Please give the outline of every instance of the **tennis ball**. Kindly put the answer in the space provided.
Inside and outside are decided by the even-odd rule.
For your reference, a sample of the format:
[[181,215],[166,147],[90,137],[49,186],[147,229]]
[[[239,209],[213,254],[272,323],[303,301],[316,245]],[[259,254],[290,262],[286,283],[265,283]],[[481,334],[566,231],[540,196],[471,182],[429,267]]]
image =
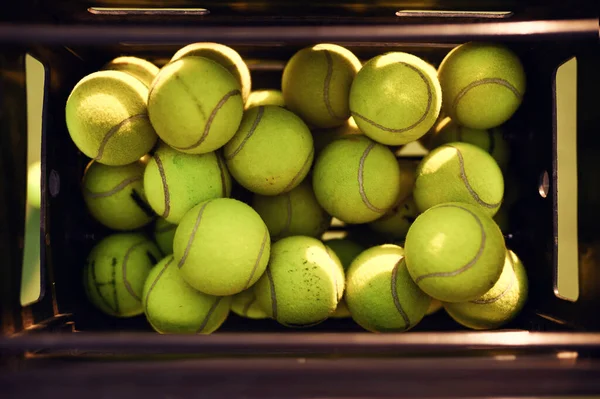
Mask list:
[[253,288],[252,287],[248,289],[237,294],[232,297],[232,301],[231,310],[238,315],[242,317],[253,319],[263,319],[268,318],[267,314],[259,305]]
[[173,242],[177,225],[168,222],[162,218],[157,218],[154,228],[154,239],[161,251],[165,255],[169,255],[173,253]]
[[486,152],[480,148],[471,144],[455,142],[438,147],[425,157],[418,166],[413,194],[415,202],[420,211],[424,211],[435,205],[450,202],[462,202],[474,205],[490,216],[495,214],[502,203],[504,192],[504,181],[502,173],[496,161]]
[[442,95],[440,85],[434,68],[421,59],[413,55],[400,52],[393,52],[378,56],[368,61],[356,76],[350,91],[350,110],[359,127],[367,136],[380,143],[388,145],[401,145],[417,140],[428,132],[438,117],[441,107]]
[[329,214],[347,223],[364,223],[372,221],[380,217],[393,206],[399,194],[400,173],[398,164],[392,152],[386,147],[360,135],[352,135],[337,140],[328,145],[321,153],[316,160],[313,172],[313,186],[317,200]]
[[147,107],[148,89],[142,82],[127,73],[119,71],[101,71],[90,74],[78,82],[69,95],[66,106],[66,123],[71,138],[80,151],[90,158],[107,165],[126,165],[136,161],[151,150],[157,140],[157,136],[149,120]]
[[[354,259],[366,249],[364,247],[348,239],[332,239],[324,241],[325,245],[336,254],[344,270],[347,271],[347,270]],[[344,318],[352,316],[343,297],[339,302],[335,311],[331,316],[334,318]]]
[[282,90],[286,105],[289,109],[297,114],[310,125],[320,128],[336,127],[343,124],[350,116],[349,104],[348,100],[351,84],[361,67],[361,63],[355,55],[344,47],[332,44],[318,44],[300,50],[289,60],[284,69],[282,77]]
[[83,179],[83,195],[88,211],[100,223],[114,230],[133,230],[146,225],[154,219],[155,215],[147,202],[143,184],[143,177],[145,165],[141,160],[128,165],[120,166],[108,166],[92,160],[86,169]]
[[387,239],[396,240],[403,240],[405,237],[410,227],[420,213],[411,195],[409,197],[398,203],[382,217],[370,223],[369,226],[372,230],[380,234]]
[[184,47],[177,51],[171,60],[172,62],[184,57],[193,56],[197,56],[206,58],[216,62],[225,67],[236,80],[241,88],[242,97],[244,102],[246,102],[251,92],[251,78],[250,71],[240,55],[233,49],[222,44],[205,42],[191,44]]
[[312,237],[298,236],[285,238],[273,244],[269,264],[265,273],[256,284],[254,290],[260,306],[268,315],[282,324],[291,327],[306,327],[318,324],[333,314],[339,301],[342,297],[344,290],[344,275],[342,266],[338,258],[320,241]]
[[219,198],[200,203],[185,214],[177,227],[174,240],[174,255],[183,277],[187,283],[198,290],[211,295],[233,295],[247,289],[254,284],[265,271],[270,253],[270,239],[267,227],[257,213],[249,206],[237,200],[225,198]]
[[41,164],[40,161],[30,164],[28,168],[27,181],[27,203],[34,208],[39,209],[41,206]]
[[245,108],[248,109],[254,107],[268,105],[273,105],[283,107],[285,107],[285,103],[282,92],[279,90],[257,90],[251,92],[245,104]]
[[152,84],[148,98],[148,111],[151,122],[160,138],[168,145],[181,152],[197,154],[211,152],[225,145],[234,135],[240,123],[243,112],[243,103],[238,82],[226,69],[214,61],[201,57],[190,56],[173,61],[162,68]]
[[177,224],[187,211],[199,203],[209,199],[227,197],[231,194],[231,179],[228,171],[220,155],[216,152],[200,154],[187,154],[177,151],[166,145],[161,144],[149,162],[144,174],[144,186],[149,204],[156,213],[171,223]]
[[426,315],[431,315],[437,312],[443,307],[443,303],[440,301],[436,299],[432,299],[429,307],[426,313]]
[[457,322],[469,328],[478,330],[498,328],[510,321],[521,311],[527,299],[528,287],[527,275],[522,263],[513,251],[507,250],[502,273],[498,281],[493,288],[480,297],[468,302],[443,304],[447,312]]
[[143,313],[142,298],[143,287],[149,272],[162,256],[155,244],[142,234],[138,233],[118,233],[109,236],[100,241],[92,250],[87,258],[83,273],[83,280],[85,291],[90,302],[103,312],[109,315],[120,317],[132,317]]
[[257,194],[266,195],[275,195],[287,192],[298,186],[306,176],[312,164],[314,153],[312,137],[308,128],[300,118],[288,110],[275,106],[260,106],[246,111],[238,132],[224,148],[224,155],[230,171],[235,180],[247,189]]
[[129,56],[123,56],[114,59],[104,66],[104,70],[115,70],[125,72],[141,81],[146,87],[150,87],[153,80],[159,71],[159,67],[148,61],[140,58]]
[[400,179],[399,183],[400,189],[399,195],[397,201],[398,204],[411,196],[413,192],[416,179],[416,171],[418,167],[419,162],[414,160],[406,159],[398,159],[398,163],[400,170]]
[[362,132],[358,128],[354,120],[351,116],[346,122],[340,126],[332,128],[322,129],[314,129],[312,132],[316,156],[318,156],[324,148],[332,142],[347,135],[362,135]]
[[509,147],[500,128],[493,128],[485,130],[479,129],[474,129],[458,125],[449,118],[446,118],[438,124],[428,144],[428,148],[432,150],[442,145],[454,142],[463,142],[472,144],[481,148],[490,154],[496,161],[501,168],[506,168],[509,160]]
[[498,44],[480,43],[470,42],[454,48],[444,59],[437,70],[442,89],[444,109],[447,115],[454,121],[460,125],[476,129],[488,129],[501,125],[511,117],[520,105],[525,92],[526,80],[523,67],[518,57],[510,49]]
[[430,298],[414,283],[409,274],[404,259],[404,253],[403,248],[395,245],[388,244],[374,247],[363,252],[352,262],[347,273],[347,280],[346,301],[353,319],[362,327],[370,331],[377,332],[405,331],[414,327],[425,315],[430,303]]
[[163,259],[150,271],[143,288],[143,306],[144,312],[149,322],[156,331],[162,334],[210,334],[219,328],[227,318],[231,304],[231,297],[216,296],[205,294],[194,289],[185,282],[173,256],[169,255]]
[[478,298],[494,286],[500,277],[506,249],[503,236],[500,230],[490,217],[478,207],[462,203],[446,203],[430,208],[418,217],[409,229],[405,243],[405,253],[408,270],[419,287],[430,296],[444,302],[464,302]]

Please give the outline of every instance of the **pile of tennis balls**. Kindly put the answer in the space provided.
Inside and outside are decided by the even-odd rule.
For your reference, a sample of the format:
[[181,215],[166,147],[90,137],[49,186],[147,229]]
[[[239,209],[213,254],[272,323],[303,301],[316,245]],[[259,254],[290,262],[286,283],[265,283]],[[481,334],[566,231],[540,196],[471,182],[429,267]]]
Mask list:
[[[231,311],[253,319],[271,318],[288,327],[311,327],[331,317],[352,317],[361,327],[374,332],[407,331],[442,306],[457,322],[474,329],[498,328],[514,318],[526,302],[528,281],[525,270],[517,255],[506,247],[503,234],[493,218],[504,201],[503,167],[508,163],[508,148],[500,128],[519,108],[525,89],[525,75],[518,57],[503,45],[466,42],[452,50],[437,69],[416,55],[399,52],[382,53],[363,64],[350,50],[333,44],[320,44],[297,51],[284,68],[281,89],[252,91],[249,69],[236,51],[218,43],[196,43],[180,49],[162,69],[137,57],[119,57],[83,79],[73,88],[66,105],[66,123],[73,142],[91,160],[82,179],[82,193],[91,217],[115,232],[98,242],[87,258],[82,276],[88,299],[103,312],[121,318],[143,314],[159,333],[211,333],[220,327]],[[332,225],[363,225],[382,240],[375,246],[357,236],[322,240]],[[397,147],[419,140],[431,152],[418,162],[396,157]],[[250,192],[251,200],[241,195]]]

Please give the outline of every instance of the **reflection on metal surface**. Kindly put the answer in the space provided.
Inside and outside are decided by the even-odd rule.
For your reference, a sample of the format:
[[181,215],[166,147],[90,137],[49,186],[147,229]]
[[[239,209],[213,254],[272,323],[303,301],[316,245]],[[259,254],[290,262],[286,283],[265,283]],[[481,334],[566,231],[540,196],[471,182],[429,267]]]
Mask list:
[[431,17],[454,18],[476,18],[497,19],[508,18],[513,15],[513,11],[472,11],[450,10],[400,10],[396,12],[396,16],[401,17]]
[[495,358],[493,359],[500,361],[513,361],[517,359],[516,355],[497,355],[493,357]]
[[578,352],[564,351],[560,352],[558,352],[556,356],[559,359],[564,360],[573,359],[577,359],[578,357]]
[[92,14],[97,15],[115,15],[119,16],[126,15],[130,16],[135,15],[154,15],[158,16],[191,15],[208,15],[210,11],[204,8],[126,8],[118,7],[120,8],[100,7],[90,7],[87,11]]

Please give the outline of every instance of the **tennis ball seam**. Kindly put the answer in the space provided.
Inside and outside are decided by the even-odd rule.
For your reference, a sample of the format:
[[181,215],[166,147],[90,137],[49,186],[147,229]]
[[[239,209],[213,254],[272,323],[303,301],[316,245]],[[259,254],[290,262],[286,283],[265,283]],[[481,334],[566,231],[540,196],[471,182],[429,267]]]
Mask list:
[[222,162],[223,162],[221,158],[218,153],[214,153],[220,173],[220,177],[222,188],[222,197],[225,197],[224,198],[228,196],[227,190],[227,186],[225,176],[224,166]]
[[359,191],[361,198],[363,202],[367,207],[369,209],[375,212],[380,213],[385,213],[385,210],[377,207],[370,203],[366,195],[364,188],[364,180],[363,176],[364,172],[364,164],[367,157],[370,152],[374,147],[376,143],[372,141],[367,147],[364,151],[359,161],[358,176]]
[[331,104],[329,100],[329,88],[331,81],[333,73],[333,60],[331,54],[327,50],[323,52],[326,58],[327,64],[327,69],[326,76],[324,82],[324,90],[323,97],[326,108],[331,117],[335,119],[341,120],[345,120],[348,118],[341,117],[336,115]]
[[[113,267],[113,277],[111,281],[105,282],[98,282],[98,278],[96,274],[95,261],[92,261],[90,265],[90,270],[92,279],[94,283],[94,286],[97,292],[98,296],[107,307],[116,314],[120,313],[119,312],[119,307],[116,292],[116,282],[115,278],[116,274]],[[101,292],[100,287],[106,285],[110,285],[111,283],[113,286],[114,292],[115,306],[111,305]],[[116,265],[116,259],[115,258],[112,265]]]
[[514,273],[515,269],[513,260],[509,253],[508,257],[513,271],[510,282],[503,292],[498,295],[498,296],[484,300],[480,299],[476,299],[469,302],[475,304],[483,305],[490,304],[496,302],[506,295],[517,281],[516,273]]
[[130,295],[131,295],[137,300],[141,301],[141,299],[133,290],[127,278],[127,264],[129,257],[134,250],[141,245],[147,242],[146,240],[143,240],[137,243],[136,243],[129,248],[126,252],[124,258],[122,267],[123,271],[123,281],[126,288]]
[[286,201],[286,216],[285,223],[283,227],[280,231],[276,238],[282,237],[283,236],[288,232],[291,225],[292,217],[292,206],[291,197],[289,193],[289,192],[284,194],[284,197]]
[[274,282],[270,267],[267,267],[266,272],[269,284],[270,291],[271,305],[272,315],[273,319],[278,320],[277,307],[277,302]]
[[142,180],[142,176],[135,176],[137,177],[132,177],[124,179],[117,185],[111,189],[107,191],[99,192],[95,192],[86,187],[84,189],[88,197],[94,199],[108,197],[117,193],[122,190],[129,185],[137,181]]
[[234,151],[229,154],[230,155],[225,154],[225,160],[231,160],[242,150],[246,143],[254,133],[258,126],[263,116],[264,112],[264,106],[259,106],[257,111],[257,115],[251,126],[248,132],[242,141]]
[[223,298],[224,297],[217,297],[213,303],[211,307],[207,313],[200,326],[196,332],[198,334],[202,332],[208,323],[212,315]]
[[160,175],[163,188],[163,192],[165,207],[163,212],[161,216],[164,218],[168,217],[170,213],[170,194],[167,181],[163,163],[158,154],[155,154],[154,157]]
[[504,87],[508,89],[516,96],[518,100],[522,100],[522,96],[519,92],[511,83],[504,79],[498,78],[486,78],[478,80],[472,82],[463,88],[457,95],[453,102],[452,106],[452,110],[456,111],[459,101],[472,89],[479,86],[487,84],[496,84]]
[[423,280],[427,278],[438,277],[453,277],[462,273],[472,268],[483,254],[487,238],[483,224],[477,215],[470,210],[466,208],[456,205],[440,205],[435,208],[456,208],[461,209],[469,213],[474,218],[478,225],[480,229],[481,233],[481,239],[479,248],[476,254],[473,259],[463,266],[453,271],[449,272],[435,272],[426,274],[419,276],[415,279],[415,283],[419,284]]
[[145,305],[145,310],[146,316],[150,319],[152,319],[148,310],[148,306],[150,295],[161,277],[169,266],[174,260],[174,258],[173,258],[167,262],[159,273],[154,280],[148,290],[144,301]]
[[283,190],[283,192],[286,192],[290,190],[295,187],[296,183],[296,182],[299,177],[303,172],[309,163],[310,160],[313,159],[314,155],[314,146],[313,146],[307,157],[301,167],[294,176],[290,182]]
[[400,265],[404,258],[403,255],[398,262],[397,262],[392,270],[391,277],[391,292],[393,300],[394,305],[396,309],[402,318],[405,324],[404,330],[408,330],[411,326],[411,322],[410,319],[402,307],[399,300],[396,286],[398,274],[398,269]]
[[181,269],[184,265],[185,261],[188,257],[191,246],[195,238],[196,233],[198,229],[204,212],[207,206],[213,200],[209,200],[202,205],[198,213],[195,224],[190,235],[190,237],[187,244],[182,257],[177,266]]
[[255,295],[243,306],[241,314],[247,317],[248,317],[248,313],[251,306],[255,303],[257,299]]
[[99,147],[97,155],[93,160],[99,161],[102,159],[105,148],[108,142],[116,133],[119,129],[127,124],[140,119],[145,119],[149,120],[148,114],[146,113],[139,114],[133,115],[123,120],[119,123],[111,128],[105,135],[102,140]]
[[263,254],[267,239],[268,235],[268,231],[265,227],[265,230],[261,246],[252,270],[248,279],[244,287],[244,290],[248,288],[257,269]]

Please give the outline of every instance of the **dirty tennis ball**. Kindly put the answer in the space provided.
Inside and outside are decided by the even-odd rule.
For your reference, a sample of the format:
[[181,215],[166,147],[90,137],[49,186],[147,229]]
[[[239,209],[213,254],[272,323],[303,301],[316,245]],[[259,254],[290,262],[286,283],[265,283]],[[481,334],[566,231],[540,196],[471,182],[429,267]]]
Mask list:
[[380,143],[388,145],[401,145],[417,140],[428,132],[437,120],[441,107],[442,93],[435,69],[423,60],[413,55],[400,52],[392,52],[375,57],[367,62],[356,76],[350,91],[350,110],[359,127],[367,136]]
[[147,107],[148,89],[142,82],[127,73],[119,71],[101,71],[90,74],[78,82],[69,95],[66,106],[66,123],[71,138],[79,150],[89,157],[103,164],[117,166],[133,163],[150,151],[157,140],[157,136],[149,120]]
[[141,81],[146,87],[150,87],[152,82],[159,71],[159,67],[148,61],[137,57],[129,56],[122,56],[114,59],[105,65],[103,69],[108,70],[115,70],[125,72]]
[[182,48],[172,57],[171,62],[175,61],[181,58],[191,56],[197,56],[206,58],[216,62],[225,67],[236,80],[241,88],[242,97],[244,102],[246,102],[251,92],[251,78],[250,71],[240,55],[233,49],[220,43],[200,42],[188,45]]
[[268,89],[270,90],[260,90],[252,91],[249,96],[245,104],[245,108],[248,109],[254,107],[268,105],[273,105],[283,107],[285,107],[285,102],[283,97],[283,93],[279,90]]
[[310,131],[303,121],[293,113],[281,107],[269,105],[252,108],[245,113],[239,129],[235,135],[224,148],[224,156],[228,167],[235,180],[247,189],[257,194],[266,195],[277,195],[290,191],[301,183],[310,169],[314,156],[313,141]]
[[399,194],[400,169],[392,152],[386,147],[371,140],[365,136],[359,135],[352,135],[336,140],[324,148],[315,163],[312,179],[314,189],[317,200],[329,214],[347,223],[367,223],[379,218],[393,206]]
[[430,304],[430,298],[414,283],[409,274],[404,259],[404,252],[401,246],[389,244],[373,247],[363,252],[352,262],[347,273],[346,301],[351,314],[354,321],[367,330],[375,332],[399,332],[409,330],[419,323],[424,316]]
[[410,275],[421,289],[430,296],[444,302],[463,302],[473,300],[484,294],[496,284],[502,271],[506,249],[502,232],[490,217],[478,207],[467,204],[454,202],[435,206],[427,210],[417,218],[410,228],[405,241],[405,257]]
[[444,109],[447,115],[460,125],[476,129],[489,129],[500,125],[507,121],[519,107],[525,92],[526,80],[524,69],[517,55],[505,46],[499,44],[481,43],[470,42],[454,48],[444,59],[440,65],[438,74],[442,89]]
[[157,218],[156,222],[154,226],[154,238],[159,248],[164,255],[168,255],[173,253],[173,242],[177,225],[169,223],[165,219],[161,218]]
[[108,236],[97,243],[88,256],[83,271],[83,281],[86,294],[92,304],[106,314],[119,317],[132,317],[143,313],[142,298],[143,287],[149,272],[162,256],[156,245],[144,235],[140,233],[119,233]]
[[474,145],[466,143],[454,142],[437,148],[431,152],[422,160],[417,169],[415,187],[413,193],[414,199],[420,211],[424,211],[435,205],[450,202],[461,202],[474,205],[490,216],[495,215],[502,203],[504,192],[504,181],[502,172],[494,159],[485,151]]
[[513,319],[522,309],[527,299],[528,289],[528,280],[524,266],[514,252],[507,250],[502,273],[498,281],[493,288],[480,297],[471,301],[459,303],[448,303],[444,304],[447,313],[457,322],[469,328],[479,330],[499,328]]
[[146,168],[144,175],[144,187],[149,204],[156,213],[169,222],[177,224],[187,211],[199,203],[211,199],[231,196],[231,177],[219,152],[213,152],[201,154],[187,154],[177,151],[162,143],[154,153]]
[[263,319],[268,318],[267,314],[260,306],[257,300],[256,295],[252,287],[235,295],[232,298],[231,310],[236,314],[242,317],[253,319]]
[[146,225],[154,219],[155,215],[147,201],[144,189],[143,180],[144,170],[146,165],[141,161],[122,166],[110,166],[101,164],[95,161],[91,161],[86,169],[82,185],[83,196],[87,209],[93,218],[105,226],[115,230],[133,230]]
[[436,299],[432,299],[429,307],[426,312],[426,315],[431,315],[437,312],[443,307],[443,303],[440,301]]
[[361,67],[359,59],[350,51],[343,47],[333,44],[318,44],[300,50],[289,60],[284,69],[282,77],[282,90],[286,105],[289,109],[297,114],[310,125],[319,128],[327,128],[341,125],[350,117],[349,101],[348,101],[351,84]]
[[243,112],[243,104],[239,84],[227,70],[216,62],[202,57],[188,56],[171,62],[162,68],[152,84],[148,98],[148,114],[158,136],[168,145],[181,152],[196,154],[211,152],[221,147],[231,139],[239,126]]
[[147,320],[156,331],[162,334],[210,334],[219,328],[227,318],[231,304],[231,297],[214,296],[197,291],[185,282],[173,256],[169,255],[160,261],[149,273],[143,288],[143,307]]
[[271,317],[281,324],[291,327],[307,327],[318,324],[333,314],[344,291],[344,275],[342,266],[338,258],[320,240],[310,237],[300,236],[286,237],[273,244],[271,251],[271,257],[265,273],[255,285],[254,290],[261,308]]
[[252,206],[261,217],[267,226],[272,240],[274,241],[288,236],[301,235],[315,237],[319,237],[329,228],[331,221],[331,217],[323,209],[317,201],[313,191],[312,186],[309,181],[305,179],[300,185],[288,192],[274,196],[253,195]]
[[174,256],[186,282],[199,291],[213,295],[234,295],[249,288],[258,280],[265,270],[270,255],[270,237],[266,226],[258,214],[248,205],[236,200],[227,198],[219,198],[200,203],[185,214],[177,227],[174,240]]
[[404,239],[410,227],[416,218],[420,213],[411,195],[409,197],[398,203],[383,216],[368,225],[371,229],[386,238],[396,241]]
[[30,164],[28,168],[27,181],[27,203],[34,208],[39,209],[41,206],[41,163],[40,161]]

